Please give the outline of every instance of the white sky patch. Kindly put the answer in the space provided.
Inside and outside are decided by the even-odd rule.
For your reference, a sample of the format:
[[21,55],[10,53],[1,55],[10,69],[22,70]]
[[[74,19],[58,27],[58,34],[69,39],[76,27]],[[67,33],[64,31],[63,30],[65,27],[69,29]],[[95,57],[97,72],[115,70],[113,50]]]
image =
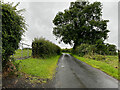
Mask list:
[[104,2],[103,5],[104,6],[103,9],[103,19],[108,20],[109,20],[108,25],[108,30],[110,30],[110,32],[108,34],[109,37],[108,40],[104,41],[108,43],[115,44],[118,48],[118,3],[116,2]]

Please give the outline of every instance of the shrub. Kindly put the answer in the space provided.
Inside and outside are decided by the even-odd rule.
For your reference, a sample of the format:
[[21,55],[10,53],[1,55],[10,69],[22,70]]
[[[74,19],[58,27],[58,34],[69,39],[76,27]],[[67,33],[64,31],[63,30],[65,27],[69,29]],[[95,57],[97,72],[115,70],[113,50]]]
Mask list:
[[106,46],[106,50],[107,49],[105,54],[110,55],[117,55],[117,51],[116,53],[117,50],[116,45],[112,44],[108,44],[107,42]]
[[47,40],[44,39],[46,38],[35,38],[32,43],[32,57],[37,58],[44,58],[59,54],[60,54],[61,50],[60,47]]
[[117,50],[115,45],[114,44],[104,43],[103,41],[99,40],[98,40],[95,45],[97,50],[96,51],[97,54],[104,55],[117,55],[117,51],[116,53]]
[[95,45],[85,44],[81,44],[81,45],[76,47],[75,50],[73,48],[72,53],[73,53],[80,56],[84,56],[84,55],[88,54],[92,55],[93,54],[108,55],[117,55],[117,54],[116,50],[117,52],[116,46],[112,44],[107,44],[109,43],[106,44],[101,41],[98,41]]
[[93,54],[94,53],[96,49],[94,45],[84,44],[79,45],[81,46],[77,46],[75,50],[73,50],[73,53],[79,55],[80,56],[84,56],[86,54]]
[[[2,63],[3,67],[7,68],[8,67],[7,63],[9,60],[11,55],[15,53],[15,50],[17,50],[19,46],[19,43],[21,39],[21,37],[25,31],[26,29],[25,24],[26,26],[24,19],[24,17],[20,14],[20,10],[16,10],[18,9],[16,8],[18,4],[16,6],[12,6],[12,4],[8,4],[2,3]],[[1,22],[1,17],[0,20]],[[1,2],[0,4],[1,6]]]

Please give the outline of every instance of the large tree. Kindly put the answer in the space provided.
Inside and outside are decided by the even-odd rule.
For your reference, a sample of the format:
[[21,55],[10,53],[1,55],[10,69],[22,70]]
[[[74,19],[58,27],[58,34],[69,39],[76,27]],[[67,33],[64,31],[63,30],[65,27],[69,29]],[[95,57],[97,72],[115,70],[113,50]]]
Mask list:
[[53,33],[56,37],[58,40],[58,37],[61,43],[62,41],[66,44],[74,45],[73,49],[74,47],[74,50],[76,46],[81,44],[84,43],[91,44],[95,44],[97,40],[102,39],[103,41],[108,38],[107,33],[110,31],[108,30],[107,29],[107,24],[108,20],[103,20],[102,17],[102,4],[99,2],[90,3],[87,1],[84,1],[80,2],[71,2],[69,9],[65,9],[64,12],[58,12],[53,21],[53,22],[55,26],[53,29]]

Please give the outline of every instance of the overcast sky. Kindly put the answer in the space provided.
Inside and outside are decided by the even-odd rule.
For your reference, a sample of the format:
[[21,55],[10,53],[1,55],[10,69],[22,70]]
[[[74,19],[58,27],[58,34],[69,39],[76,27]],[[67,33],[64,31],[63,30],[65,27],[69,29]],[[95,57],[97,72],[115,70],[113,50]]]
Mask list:
[[[32,1],[28,1],[28,0],[25,2],[21,2],[18,8],[21,9],[21,8],[25,8],[26,10],[23,14],[25,18],[26,22],[28,25],[28,29],[25,33],[24,41],[23,42],[30,45],[35,37],[40,37],[42,36],[48,40],[49,40],[54,43],[58,45],[62,48],[71,48],[71,46],[70,45],[66,45],[63,43],[61,43],[59,44],[52,32],[53,30],[53,25],[52,21],[57,13],[59,12],[57,11],[62,11],[68,8],[69,8],[70,3],[71,2],[66,0],[66,2],[61,1],[57,2],[53,2],[54,0],[50,2],[51,1],[47,2],[49,1],[44,2],[36,0],[34,2]],[[108,24],[108,29],[110,30],[109,37],[106,41],[106,42],[117,45],[118,48],[118,0],[106,0],[106,2],[102,2],[103,6],[103,19],[109,20],[110,22]],[[90,0],[91,2],[96,1],[100,1],[98,0]],[[73,0],[71,1],[76,1],[74,0]],[[8,1],[10,0],[6,0]],[[104,0],[100,0],[102,1]]]

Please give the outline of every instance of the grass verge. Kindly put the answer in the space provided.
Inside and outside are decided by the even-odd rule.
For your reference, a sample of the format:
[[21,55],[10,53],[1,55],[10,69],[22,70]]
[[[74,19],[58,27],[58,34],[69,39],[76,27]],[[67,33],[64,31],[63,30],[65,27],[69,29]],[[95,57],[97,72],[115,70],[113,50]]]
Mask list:
[[104,57],[107,59],[105,60],[104,61],[104,62],[114,67],[114,68],[117,67],[118,69],[118,56],[116,55],[117,56],[112,56],[108,55]]
[[[118,69],[113,67],[112,65],[114,64],[109,64],[105,62],[99,61],[98,61],[91,59],[86,58],[77,56],[78,55],[73,55],[74,57],[88,64],[89,65],[90,65],[95,68],[99,69],[104,72],[113,77],[119,80],[120,80],[120,78],[118,76]],[[109,59],[109,56],[108,57]]]
[[57,63],[60,56],[59,54],[58,56],[54,56],[50,58],[46,59],[40,59],[34,58],[30,58],[22,60],[18,60],[15,62],[20,63],[19,67],[19,71],[33,76],[38,76],[39,78],[46,79],[52,79],[56,71]]

